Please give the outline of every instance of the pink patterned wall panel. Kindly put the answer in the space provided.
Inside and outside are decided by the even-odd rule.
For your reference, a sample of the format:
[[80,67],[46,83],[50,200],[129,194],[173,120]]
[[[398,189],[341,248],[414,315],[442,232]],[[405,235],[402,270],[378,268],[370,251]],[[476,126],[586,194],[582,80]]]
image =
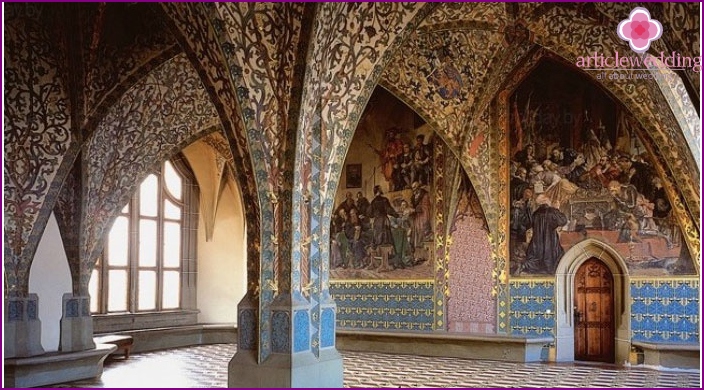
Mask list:
[[453,234],[453,244],[450,249],[449,276],[450,295],[448,299],[448,331],[453,332],[469,332],[494,333],[496,321],[496,300],[491,296],[492,282],[490,276],[494,265],[490,253],[490,247],[487,234],[482,222],[479,218],[469,216],[456,222],[456,229]]

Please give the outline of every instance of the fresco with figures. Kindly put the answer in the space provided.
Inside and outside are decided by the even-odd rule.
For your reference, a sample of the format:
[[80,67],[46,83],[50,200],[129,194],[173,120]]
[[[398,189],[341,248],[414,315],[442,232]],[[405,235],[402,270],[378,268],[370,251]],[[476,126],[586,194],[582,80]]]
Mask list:
[[434,142],[439,142],[420,117],[387,91],[377,87],[361,119],[347,155],[331,223],[331,279],[430,279],[433,260],[431,245],[433,238]]
[[673,216],[671,203],[653,166],[650,146],[643,143],[638,135],[642,131],[638,122],[615,101],[600,89],[570,69],[545,61],[539,65],[512,95],[510,103],[511,142],[510,217],[510,269],[513,276],[554,274],[561,258],[574,244],[589,238],[600,240],[613,249],[625,260],[631,275],[656,276],[696,274],[693,263],[677,222]]

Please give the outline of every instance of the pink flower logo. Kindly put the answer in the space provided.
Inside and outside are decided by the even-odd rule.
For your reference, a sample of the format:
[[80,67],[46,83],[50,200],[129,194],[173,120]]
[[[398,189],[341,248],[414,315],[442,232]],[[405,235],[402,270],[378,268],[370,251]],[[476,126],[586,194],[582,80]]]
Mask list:
[[628,41],[631,48],[634,52],[643,53],[649,49],[651,43],[661,37],[663,29],[660,22],[651,18],[649,11],[642,7],[636,7],[631,12],[628,19],[625,19],[620,22],[617,29],[618,36],[624,41]]

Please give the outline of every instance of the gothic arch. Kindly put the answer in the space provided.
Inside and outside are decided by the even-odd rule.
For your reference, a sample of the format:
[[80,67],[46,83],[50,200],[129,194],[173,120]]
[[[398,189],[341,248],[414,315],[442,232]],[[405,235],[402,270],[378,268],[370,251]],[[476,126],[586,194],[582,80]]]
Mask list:
[[[686,85],[681,77],[673,71],[668,69],[654,56],[648,55],[653,61],[651,65],[654,73],[659,72],[661,77],[655,77],[654,79],[672,111],[674,116],[682,130],[683,134],[692,153],[695,162],[699,171],[701,172],[701,121],[696,109],[693,104],[687,91]],[[652,64],[657,62],[657,66]]]
[[[195,140],[217,128],[220,124],[217,114],[200,80],[184,55],[179,55],[154,70],[129,90],[113,105],[84,146],[82,158],[84,191],[83,204],[84,211],[81,222],[80,253],[81,272],[83,276],[89,275],[102,248],[104,234],[137,185],[150,169]],[[83,290],[87,288],[88,281],[82,277],[80,283]],[[188,69],[184,73],[178,69]],[[153,104],[156,100],[161,104]]]
[[576,244],[564,254],[558,265],[555,276],[555,287],[556,327],[555,331],[556,357],[557,361],[574,361],[574,308],[573,304],[575,275],[580,266],[590,258],[596,258],[602,261],[610,270],[614,279],[614,312],[615,344],[615,362],[620,363],[629,359],[631,331],[630,326],[630,276],[624,259],[610,246],[596,239],[590,238]]
[[259,285],[260,229],[261,209],[258,199],[252,163],[251,152],[248,145],[240,108],[219,43],[202,4],[193,4],[161,3],[166,21],[199,77],[207,92],[209,103],[213,105],[220,120],[233,159],[241,163],[235,164],[233,174],[240,189],[244,203],[250,206],[245,209],[247,237],[247,292],[253,297]]
[[[701,200],[697,175],[698,171],[694,155],[697,151],[690,148],[685,136],[688,129],[681,126],[674,113],[678,110],[671,108],[662,91],[654,80],[631,78],[633,70],[625,69],[618,72],[630,78],[623,80],[611,80],[608,76],[602,80],[597,80],[594,73],[585,73],[586,77],[608,91],[642,125],[643,131],[639,134],[650,154],[658,160],[656,168],[673,203],[675,213],[685,235],[687,244],[694,258],[699,258],[700,232],[696,222],[701,209]],[[615,35],[615,25],[602,25],[595,21],[584,18],[572,9],[554,7],[530,21],[528,28],[534,33],[535,42],[572,64],[576,64],[576,59],[597,51],[605,56],[612,56],[616,50],[625,46]],[[655,42],[653,51],[665,50],[660,42]],[[681,193],[681,201],[679,196],[674,196],[675,191]]]

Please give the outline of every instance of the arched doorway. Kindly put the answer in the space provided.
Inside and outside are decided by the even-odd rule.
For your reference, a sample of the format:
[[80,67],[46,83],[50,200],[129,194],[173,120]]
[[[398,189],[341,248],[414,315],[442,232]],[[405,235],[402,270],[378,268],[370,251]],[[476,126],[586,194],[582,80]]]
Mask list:
[[575,245],[563,255],[556,271],[555,291],[556,313],[556,361],[584,360],[621,363],[628,360],[630,349],[630,280],[625,262],[615,250],[603,242],[590,238]]
[[594,361],[614,363],[614,311],[613,304],[614,300],[613,275],[607,266],[596,257],[592,257],[583,263],[577,270],[574,280],[574,303],[573,307],[575,320],[575,348],[575,360]]

